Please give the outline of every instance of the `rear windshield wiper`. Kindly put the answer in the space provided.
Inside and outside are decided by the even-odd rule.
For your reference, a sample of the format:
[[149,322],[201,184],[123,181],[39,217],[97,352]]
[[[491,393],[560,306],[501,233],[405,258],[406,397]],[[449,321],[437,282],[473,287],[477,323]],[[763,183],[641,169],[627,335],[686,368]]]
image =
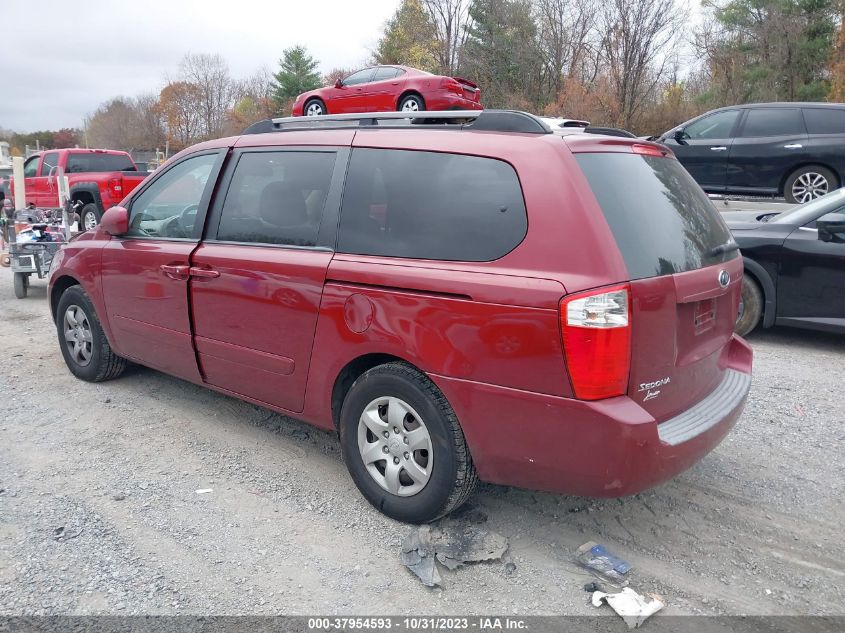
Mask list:
[[707,255],[709,257],[715,257],[715,256],[731,252],[739,249],[739,245],[734,241],[732,240],[730,241],[715,247],[708,252]]

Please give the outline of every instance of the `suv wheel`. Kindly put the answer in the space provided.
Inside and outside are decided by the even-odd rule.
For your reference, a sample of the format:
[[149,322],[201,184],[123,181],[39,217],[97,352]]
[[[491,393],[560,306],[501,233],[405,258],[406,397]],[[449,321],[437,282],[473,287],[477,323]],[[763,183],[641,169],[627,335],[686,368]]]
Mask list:
[[757,283],[745,275],[742,284],[738,315],[735,327],[735,332],[741,336],[746,336],[756,328],[760,321],[763,310],[763,297],[761,289]]
[[318,99],[312,99],[305,104],[304,109],[304,116],[321,116],[326,114],[324,104]]
[[391,518],[410,523],[421,523],[434,520],[452,511],[468,498],[475,486],[477,477],[464,437],[453,410],[439,389],[422,373],[406,364],[397,362],[376,367],[366,372],[354,382],[344,401],[340,417],[340,433],[342,450],[347,467],[358,488],[371,504]]
[[125,370],[126,360],[116,355],[112,350],[105,336],[91,301],[87,294],[80,286],[71,286],[62,295],[58,304],[56,322],[59,342],[64,359],[71,372],[80,379],[91,382],[98,382],[118,377]]
[[85,204],[80,212],[81,229],[85,231],[94,229],[99,223],[101,215],[96,204],[92,203]]
[[797,170],[789,176],[784,187],[784,194],[787,201],[794,204],[801,204],[818,198],[837,188],[837,179],[833,172],[826,168],[819,166],[807,166]]

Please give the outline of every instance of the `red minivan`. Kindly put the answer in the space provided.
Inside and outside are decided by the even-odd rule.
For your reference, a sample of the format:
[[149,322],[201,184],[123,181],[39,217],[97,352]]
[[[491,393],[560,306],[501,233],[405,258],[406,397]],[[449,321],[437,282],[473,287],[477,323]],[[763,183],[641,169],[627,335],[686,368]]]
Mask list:
[[689,468],[722,440],[741,414],[751,383],[752,351],[734,332],[743,268],[735,242],[711,203],[666,147],[638,140],[584,134],[575,128],[554,130],[525,112],[487,111],[328,116],[303,128],[295,118],[261,122],[240,136],[203,143],[178,154],[103,218],[101,225],[66,244],[52,264],[49,294],[61,349],[70,371],[85,381],[115,379],[129,360],[338,432],[344,458],[358,489],[380,511],[404,522],[428,522],[454,509],[469,496],[477,480],[577,495],[622,497],[658,484]]

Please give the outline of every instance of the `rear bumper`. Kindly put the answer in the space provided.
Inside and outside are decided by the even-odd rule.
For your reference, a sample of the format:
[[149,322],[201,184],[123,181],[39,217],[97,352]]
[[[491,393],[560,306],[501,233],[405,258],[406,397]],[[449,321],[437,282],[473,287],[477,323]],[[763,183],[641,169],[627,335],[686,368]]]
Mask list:
[[478,102],[471,100],[449,92],[443,91],[430,94],[426,97],[426,110],[483,110],[483,106]]
[[437,376],[431,376],[449,400],[458,415],[480,478],[487,482],[589,497],[618,497],[634,494],[664,482],[691,467],[721,442],[741,415],[749,391],[752,356],[751,347],[735,336],[725,357],[725,378],[712,393],[685,412],[668,420],[657,421],[633,400],[626,396],[593,402],[587,402]]

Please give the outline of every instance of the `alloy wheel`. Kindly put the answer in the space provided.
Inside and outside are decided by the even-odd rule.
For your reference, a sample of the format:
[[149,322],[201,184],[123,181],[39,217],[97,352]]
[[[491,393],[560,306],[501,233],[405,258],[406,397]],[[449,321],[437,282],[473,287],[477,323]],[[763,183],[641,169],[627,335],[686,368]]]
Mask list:
[[400,497],[408,497],[419,493],[430,480],[434,458],[431,437],[423,420],[409,404],[397,397],[381,397],[371,402],[364,410],[360,418],[358,428],[358,446],[361,458],[370,476],[385,490]]
[[807,172],[797,178],[792,187],[792,194],[798,203],[804,203],[815,199],[827,194],[829,192],[830,184],[825,176],[816,172]]
[[407,99],[402,105],[402,112],[416,112],[420,110],[418,101],[415,99]]
[[83,223],[85,231],[94,229],[98,223],[96,215],[94,212],[88,212],[84,214]]
[[313,102],[308,105],[306,112],[306,116],[319,116],[323,115],[323,110],[322,105],[318,102]]
[[87,366],[91,361],[93,353],[93,334],[89,319],[80,306],[76,305],[70,305],[65,312],[63,320],[64,326],[64,338],[72,359],[80,366]]

